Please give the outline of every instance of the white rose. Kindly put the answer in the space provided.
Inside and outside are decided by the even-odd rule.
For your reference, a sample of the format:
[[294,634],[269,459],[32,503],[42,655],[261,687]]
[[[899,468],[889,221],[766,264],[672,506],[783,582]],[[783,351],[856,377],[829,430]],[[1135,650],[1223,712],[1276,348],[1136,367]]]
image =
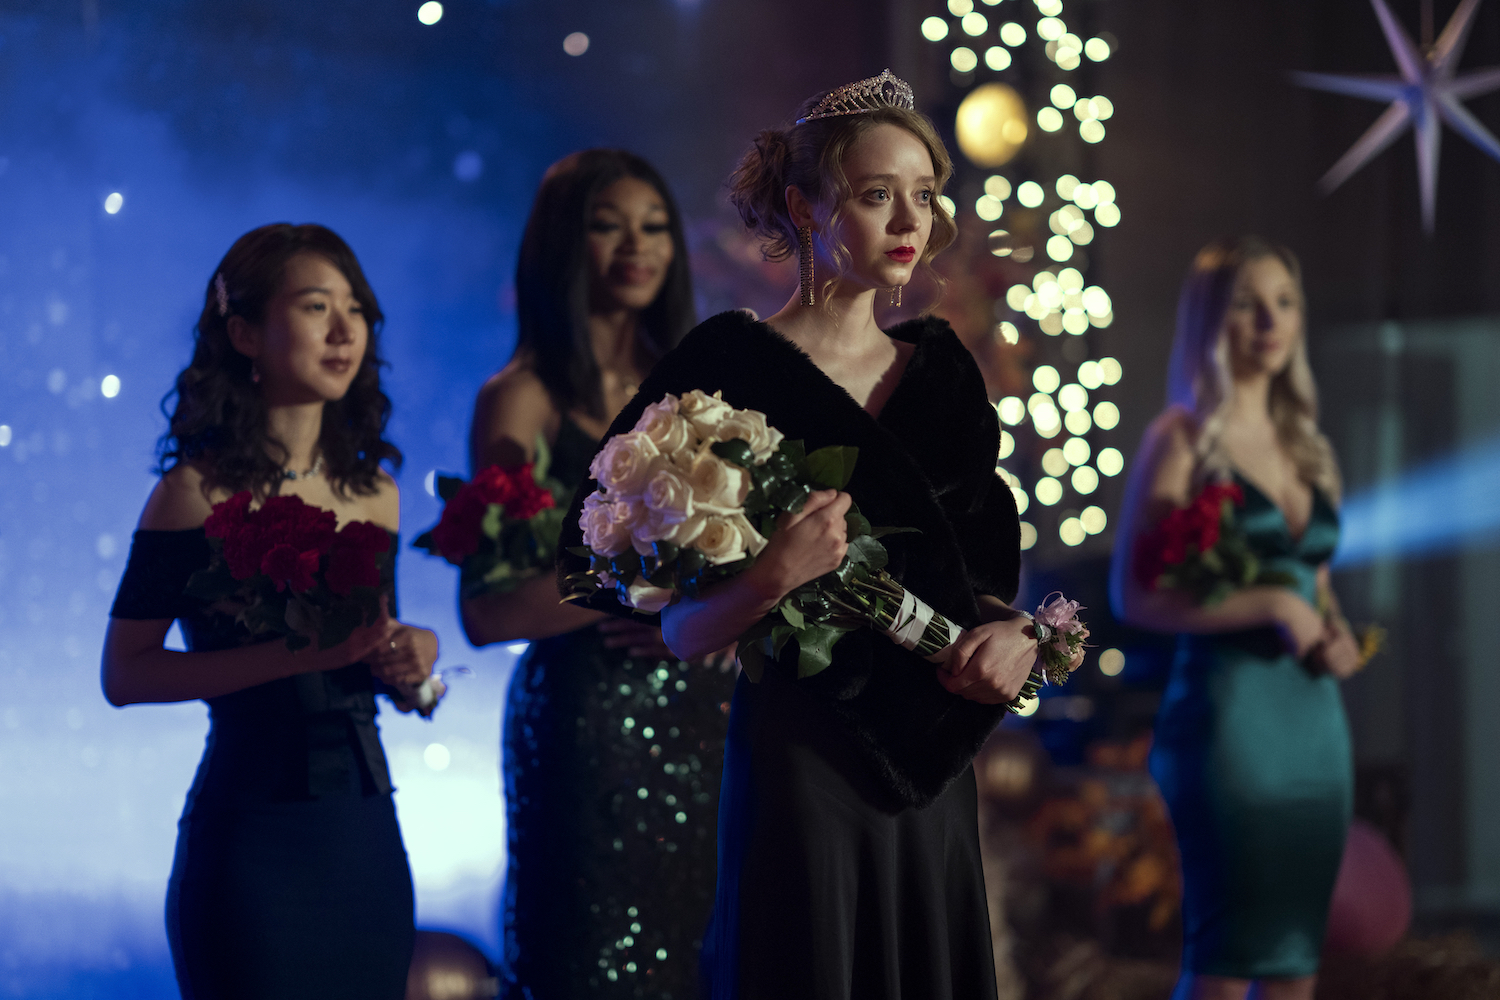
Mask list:
[[691,487],[695,507],[714,514],[728,514],[741,510],[751,486],[750,477],[745,470],[714,455],[705,449],[698,454],[687,474],[687,482]]
[[590,475],[615,498],[638,496],[654,473],[661,457],[659,450],[651,438],[639,431],[613,436],[594,458],[590,466]]
[[644,557],[652,554],[652,546],[655,541],[670,540],[674,530],[681,522],[660,512],[645,508],[642,515],[633,525],[630,532],[630,543],[638,554]]
[[710,396],[699,390],[694,390],[681,397],[678,409],[679,414],[691,424],[696,434],[702,438],[712,438],[719,422],[734,412],[732,407],[723,401],[719,391]]
[[666,523],[679,523],[694,515],[693,489],[682,473],[675,468],[667,467],[658,469],[642,493],[642,502]]
[[764,462],[773,454],[784,436],[780,431],[769,426],[763,412],[748,410],[735,410],[732,414],[720,421],[715,432],[715,441],[725,441],[738,439],[748,443],[756,462]]
[[620,595],[617,586],[617,597],[621,602],[644,613],[656,613],[669,604],[673,596],[673,590],[653,586],[642,577],[638,576],[634,581],[625,587],[625,595]]
[[696,435],[686,419],[678,415],[678,398],[668,393],[662,400],[647,407],[633,430],[649,437],[662,455],[672,458],[685,454],[690,454],[696,443]]
[[748,552],[751,556],[758,556],[768,543],[768,540],[757,531],[746,516],[742,513],[737,513],[730,516],[731,520],[740,532]]
[[747,554],[746,539],[739,525],[730,517],[711,515],[705,518],[703,529],[694,541],[693,547],[704,555],[709,564],[717,565],[728,563],[744,558]]
[[599,556],[612,557],[623,552],[630,543],[630,525],[620,523],[618,505],[602,498],[597,492],[586,498],[580,521],[584,544]]

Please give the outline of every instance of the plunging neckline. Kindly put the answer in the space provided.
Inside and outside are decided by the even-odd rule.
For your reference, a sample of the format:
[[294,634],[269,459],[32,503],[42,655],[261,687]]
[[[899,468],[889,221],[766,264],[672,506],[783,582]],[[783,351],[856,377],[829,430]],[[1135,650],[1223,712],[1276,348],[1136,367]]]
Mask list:
[[[911,340],[896,336],[886,330],[880,331],[889,339],[897,342],[910,344],[912,348],[893,387],[878,410],[873,413],[860,403],[844,386],[833,380],[801,346],[765,321],[755,321],[778,340],[785,344],[805,361],[819,376],[839,393],[853,406],[877,424],[881,423],[881,417],[905,385],[906,376],[922,346],[923,339]],[[898,324],[893,330],[905,324]]]
[[1283,530],[1294,547],[1300,548],[1317,515],[1318,505],[1322,497],[1321,492],[1316,484],[1310,483],[1311,499],[1306,522],[1300,532],[1294,533],[1291,528],[1291,524],[1284,509],[1263,489],[1236,467],[1231,467],[1231,474],[1244,486],[1256,492],[1279,516]]

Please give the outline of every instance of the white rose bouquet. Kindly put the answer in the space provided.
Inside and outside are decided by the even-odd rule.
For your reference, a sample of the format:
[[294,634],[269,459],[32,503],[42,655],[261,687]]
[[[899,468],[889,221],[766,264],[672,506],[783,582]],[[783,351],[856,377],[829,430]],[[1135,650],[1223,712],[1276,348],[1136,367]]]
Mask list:
[[[568,601],[590,596],[602,588],[613,588],[618,603],[651,614],[682,596],[696,597],[701,589],[746,570],[765,547],[781,513],[798,511],[814,489],[844,489],[852,473],[859,449],[832,445],[807,454],[802,441],[788,440],[757,411],[730,407],[721,397],[694,390],[680,397],[670,394],[646,408],[632,431],[610,438],[589,468],[599,487],[585,499],[580,522],[584,545],[570,551],[591,561],[588,569],[567,576]],[[832,645],[857,627],[874,626],[902,646],[940,664],[963,630],[906,590],[884,570],[889,557],[879,538],[911,528],[874,528],[853,505],[846,516],[850,548],[838,569],[798,588],[739,639],[739,658],[750,676],[757,680],[767,656],[779,656],[789,640],[797,640],[799,678],[814,675],[830,665]],[[1021,695],[1007,707],[1016,711],[1045,679],[1035,672]]]

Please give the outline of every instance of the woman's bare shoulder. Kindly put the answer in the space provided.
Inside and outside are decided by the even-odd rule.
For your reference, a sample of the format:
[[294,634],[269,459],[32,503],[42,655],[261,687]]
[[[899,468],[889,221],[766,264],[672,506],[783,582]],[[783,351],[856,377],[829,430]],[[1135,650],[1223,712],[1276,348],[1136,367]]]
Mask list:
[[214,503],[226,498],[209,487],[202,469],[194,463],[182,462],[163,474],[148,498],[137,526],[145,530],[183,530],[202,526],[210,513]]
[[377,475],[375,494],[362,498],[361,509],[361,518],[372,522],[391,531],[399,531],[400,513],[400,492],[396,480],[382,469]]
[[539,434],[550,438],[560,415],[549,391],[531,365],[523,360],[514,360],[502,370],[489,378],[481,388],[476,400],[471,437],[471,446],[476,468],[495,463],[514,464],[515,458],[509,454],[519,448],[529,460],[532,446]]
[[1197,458],[1196,449],[1198,422],[1194,414],[1183,406],[1171,406],[1157,416],[1147,428],[1136,460],[1140,477],[1150,486],[1153,493],[1185,497],[1191,482]]

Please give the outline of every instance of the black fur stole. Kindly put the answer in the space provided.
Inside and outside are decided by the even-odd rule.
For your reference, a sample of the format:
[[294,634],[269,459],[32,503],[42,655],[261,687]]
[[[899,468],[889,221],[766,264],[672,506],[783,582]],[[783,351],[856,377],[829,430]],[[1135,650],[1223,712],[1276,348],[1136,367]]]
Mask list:
[[[631,430],[645,407],[672,393],[721,391],[730,405],[764,411],[770,424],[811,450],[828,445],[854,445],[860,452],[848,490],[872,524],[918,528],[882,539],[891,554],[890,573],[911,591],[964,628],[978,624],[977,592],[1013,600],[1019,576],[1019,523],[1011,491],[994,474],[1000,428],[975,361],[944,320],[929,318],[908,321],[888,331],[890,336],[917,345],[902,378],[876,420],[789,340],[742,312],[726,312],[699,325],[658,365],[608,431],[610,436]],[[1002,716],[1002,707],[975,703],[947,693],[937,682],[933,665],[873,631],[862,628],[838,640],[831,668],[797,684],[842,723],[890,791],[905,805],[922,806],[932,801],[966,768]],[[560,576],[587,566],[565,549],[582,544],[578,521],[583,499],[598,486],[591,479],[579,489],[563,530]],[[599,593],[590,606],[617,614],[627,613],[607,591]]]

